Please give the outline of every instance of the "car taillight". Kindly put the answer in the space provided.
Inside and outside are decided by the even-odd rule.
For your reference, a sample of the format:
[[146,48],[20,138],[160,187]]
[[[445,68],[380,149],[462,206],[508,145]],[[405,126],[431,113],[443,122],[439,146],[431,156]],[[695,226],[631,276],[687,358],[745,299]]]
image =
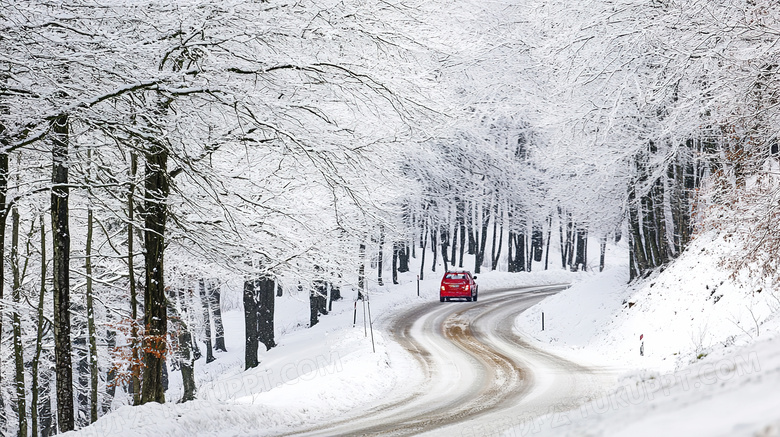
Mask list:
[[445,287],[443,284],[441,287],[441,291],[445,291]]
[[465,285],[465,290],[468,291],[470,290],[470,285],[468,284]]

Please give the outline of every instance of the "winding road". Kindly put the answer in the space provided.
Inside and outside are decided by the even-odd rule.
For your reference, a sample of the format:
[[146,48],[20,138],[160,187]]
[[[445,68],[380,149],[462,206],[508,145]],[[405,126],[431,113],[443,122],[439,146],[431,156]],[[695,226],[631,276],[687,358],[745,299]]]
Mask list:
[[412,435],[449,436],[480,436],[496,435],[507,428],[523,424],[533,427],[529,421],[551,412],[570,410],[594,395],[611,381],[610,369],[590,368],[570,361],[532,346],[512,329],[516,316],[542,299],[566,287],[547,286],[518,289],[480,290],[480,302],[428,303],[399,314],[388,321],[389,331],[393,340],[414,357],[419,369],[405,376],[398,389],[368,409],[321,426],[299,430],[291,436],[407,436]]

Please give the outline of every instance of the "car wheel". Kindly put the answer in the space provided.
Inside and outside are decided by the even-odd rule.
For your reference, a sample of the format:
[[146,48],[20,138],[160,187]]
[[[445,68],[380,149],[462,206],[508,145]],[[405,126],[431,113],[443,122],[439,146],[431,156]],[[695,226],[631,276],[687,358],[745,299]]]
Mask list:
[[472,301],[472,297],[467,297],[466,300],[467,302],[471,302]]
[[444,297],[440,297],[440,302],[445,302],[445,298]]
[[473,301],[476,302],[477,302],[478,296],[478,294],[475,294],[473,298]]

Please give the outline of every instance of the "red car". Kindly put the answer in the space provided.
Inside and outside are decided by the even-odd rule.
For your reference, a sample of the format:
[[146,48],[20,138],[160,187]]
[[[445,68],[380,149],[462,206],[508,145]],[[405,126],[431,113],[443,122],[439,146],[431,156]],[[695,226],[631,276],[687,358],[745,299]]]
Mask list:
[[452,298],[464,298],[468,301],[477,301],[478,295],[478,286],[475,282],[476,276],[472,276],[470,272],[466,271],[454,271],[445,273],[441,282],[440,291],[440,302],[448,301]]

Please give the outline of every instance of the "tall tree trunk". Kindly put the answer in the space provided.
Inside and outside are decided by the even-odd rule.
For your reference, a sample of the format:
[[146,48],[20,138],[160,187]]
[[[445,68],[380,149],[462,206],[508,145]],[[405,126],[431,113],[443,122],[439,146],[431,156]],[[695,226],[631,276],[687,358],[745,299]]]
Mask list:
[[399,246],[397,242],[394,242],[393,245],[392,268],[392,281],[395,285],[399,284],[398,279],[398,267],[399,251]]
[[206,362],[209,363],[215,360],[213,353],[211,331],[211,322],[210,299],[209,292],[206,288],[205,280],[202,277],[199,281],[199,291],[202,308],[202,312],[204,321],[204,325],[206,349]]
[[424,281],[424,270],[425,256],[427,241],[427,234],[428,230],[426,226],[423,232],[424,234],[423,241],[424,241],[423,245],[422,250],[419,279]]
[[[53,372],[48,369],[44,369],[40,374],[40,379],[39,383],[40,389],[40,393],[38,407],[38,412],[40,433],[40,437],[48,437],[56,434],[56,427],[55,418],[52,410],[51,389]],[[43,362],[51,363],[55,361],[52,351],[49,349],[42,350]],[[53,338],[47,341],[46,331],[44,331],[44,342],[49,343],[53,343]]]
[[431,271],[434,272],[436,271],[437,258],[438,250],[437,238],[438,230],[438,226],[432,226],[430,232],[430,236],[432,252],[433,257]]
[[44,317],[44,310],[46,286],[46,268],[45,221],[42,214],[40,220],[41,260],[41,270],[40,279],[41,283],[38,302],[37,313],[37,322],[36,345],[31,368],[31,390],[32,394],[31,405],[31,433],[33,437],[39,436],[38,427],[38,419],[39,397],[40,392],[39,383],[39,365],[41,352],[43,344],[45,318]]
[[12,209],[12,236],[11,257],[13,280],[12,298],[14,305],[12,316],[13,344],[15,363],[15,385],[16,409],[18,414],[19,436],[27,436],[28,426],[26,400],[26,390],[24,368],[24,354],[21,327],[21,317],[18,309],[21,304],[21,284],[22,280],[21,273],[19,249],[19,236],[20,218],[18,209],[15,205]]
[[[499,229],[499,234],[496,238],[496,228],[500,217],[499,214],[498,202],[496,202],[493,230],[492,249],[491,248],[492,257],[491,262],[492,260],[491,270],[497,270],[499,260],[501,255],[503,239],[503,219]],[[496,248],[496,241],[498,238],[498,245]]]
[[70,247],[69,210],[68,202],[69,196],[68,179],[69,157],[69,120],[67,115],[61,115],[52,122],[52,171],[51,212],[53,243],[53,276],[55,356],[57,404],[59,431],[64,432],[73,430],[75,423],[73,397],[72,360],[71,355],[71,337],[69,279]]
[[310,304],[310,323],[309,327],[313,327],[318,323],[320,314],[324,314],[322,310],[324,306],[323,303],[327,297],[327,285],[325,281],[321,280],[317,280],[311,285],[309,298]]
[[442,254],[442,258],[445,272],[449,270],[449,263],[447,251],[448,246],[449,242],[449,238],[447,234],[447,227],[443,224],[440,229],[441,229],[440,241]]
[[514,264],[515,263],[513,255],[514,233],[511,229],[508,231],[508,235],[507,258],[507,272],[516,272]]
[[552,231],[552,215],[550,215],[547,220],[548,224],[548,230],[546,242],[545,259],[545,265],[544,270],[548,269],[549,254],[550,248],[550,243]]
[[163,376],[163,370],[167,348],[167,312],[164,271],[165,230],[168,212],[167,201],[170,191],[167,168],[168,152],[164,146],[151,143],[145,153],[145,189],[144,210],[145,274],[144,305],[144,323],[145,329],[143,346],[144,354],[144,364],[141,394],[141,403],[154,402],[165,403]]
[[410,270],[409,266],[410,252],[409,244],[405,241],[399,243],[399,250],[398,254],[399,260],[398,272],[404,273]]
[[633,182],[629,187],[628,200],[628,206],[629,218],[628,222],[629,232],[630,264],[631,264],[630,279],[632,280],[642,275],[648,269],[648,265],[643,242],[639,214],[639,209],[636,198],[636,194]]
[[[5,133],[5,127],[0,118],[0,209],[0,240],[0,253],[5,254],[5,237],[7,218],[7,197],[9,168],[9,164],[7,148],[9,142]],[[6,417],[2,373],[0,370],[0,423],[7,423]],[[4,299],[5,269],[5,256],[0,256],[0,300]],[[0,340],[3,336],[3,312],[0,310]],[[0,369],[4,368],[2,362],[4,355],[2,352],[2,341],[0,341]],[[4,115],[7,111],[7,106],[0,104],[0,110]],[[0,429],[0,436],[4,432]]]
[[89,423],[89,409],[90,405],[89,396],[89,375],[88,352],[88,342],[87,335],[86,318],[80,317],[86,314],[86,308],[78,299],[72,305],[74,317],[73,324],[73,330],[76,334],[73,341],[73,347],[76,359],[76,370],[77,380],[75,389],[76,391],[76,427],[86,427]]
[[452,229],[453,229],[452,233],[451,244],[451,253],[449,259],[454,269],[454,267],[457,261],[457,250],[458,246],[457,242],[458,236],[458,223],[456,217],[456,222]]
[[[87,214],[87,234],[85,259],[86,277],[86,291],[87,321],[89,341],[90,394],[90,423],[94,423],[98,418],[98,369],[97,342],[94,315],[92,265],[93,214],[91,205],[88,205]],[[92,154],[88,152],[88,156]]]
[[[463,212],[461,211],[460,225],[459,258],[458,262],[459,268],[462,268],[464,264],[464,258],[466,242],[466,236],[465,213],[465,204],[462,203]],[[454,257],[453,259],[453,265],[454,263]]]
[[211,302],[211,306],[213,310],[215,330],[215,343],[214,348],[219,351],[226,352],[224,333],[224,329],[221,311],[221,287],[213,285],[212,281],[208,281],[208,286],[209,294]]
[[[110,365],[106,373],[105,392],[102,404],[102,411],[104,415],[111,411],[112,404],[115,397],[117,381],[116,374],[116,370],[113,365]],[[113,330],[114,322],[112,314],[109,310],[106,315],[107,328],[106,331],[106,346],[108,351],[113,351],[116,347],[116,332],[114,328]]]
[[192,348],[193,339],[192,334],[186,323],[182,323],[178,330],[178,339],[180,347],[178,351],[180,362],[180,368],[182,376],[183,388],[183,393],[179,403],[195,400],[196,388],[194,373],[194,364],[195,360]]
[[361,242],[359,246],[359,258],[358,281],[358,299],[363,300],[363,293],[365,289],[365,259],[366,247],[365,243]]
[[537,221],[532,224],[532,230],[531,243],[532,249],[531,249],[533,261],[540,262],[542,261],[543,246],[544,242],[544,237],[543,230]]
[[179,403],[187,402],[195,399],[196,387],[194,373],[194,363],[197,358],[194,352],[194,337],[190,326],[189,307],[188,293],[195,293],[191,288],[187,290],[180,288],[174,292],[178,305],[173,304],[169,304],[170,317],[178,338],[179,347],[175,354],[181,371],[183,388],[183,393]]
[[380,225],[379,249],[378,252],[377,275],[377,282],[379,286],[383,286],[383,280],[382,276],[383,270],[383,254],[385,237],[384,230],[384,226]]
[[255,368],[259,364],[258,359],[259,336],[258,329],[259,328],[257,292],[258,281],[254,276],[250,276],[245,279],[243,293],[244,314],[245,324],[245,369]]
[[141,370],[140,343],[138,328],[139,323],[137,293],[135,274],[134,253],[134,209],[135,211],[134,198],[138,160],[136,152],[130,152],[130,183],[128,188],[127,201],[127,215],[128,219],[127,228],[127,241],[128,253],[127,257],[128,271],[128,278],[130,294],[131,318],[131,346],[132,350],[131,373],[131,381],[133,397],[133,405],[141,405],[141,381],[140,374]]
[[567,255],[566,251],[568,247],[567,242],[564,241],[564,230],[565,216],[562,212],[562,208],[558,207],[559,223],[560,250],[561,255],[562,267],[564,270],[566,267],[566,261]]
[[465,215],[467,223],[468,235],[468,254],[472,255],[476,254],[477,248],[477,239],[474,234],[474,230],[476,226],[476,211],[474,202],[470,202],[468,211]]
[[274,325],[275,307],[276,283],[274,279],[269,277],[260,278],[256,288],[258,305],[257,307],[258,313],[258,340],[269,350],[276,346],[275,339],[275,329]]
[[578,229],[576,232],[576,246],[577,246],[575,263],[573,267],[574,270],[582,269],[583,271],[587,271],[587,229]]
[[605,234],[600,240],[600,255],[599,270],[601,273],[604,269],[605,265],[605,260],[606,246],[607,238]]
[[477,242],[475,262],[475,268],[474,273],[477,274],[481,272],[481,265],[483,265],[486,246],[490,215],[488,210],[487,212],[483,211],[482,216],[481,233],[479,236],[479,241]]
[[516,266],[515,271],[526,271],[526,264],[527,266],[526,257],[526,231],[524,230],[515,234],[515,262]]

